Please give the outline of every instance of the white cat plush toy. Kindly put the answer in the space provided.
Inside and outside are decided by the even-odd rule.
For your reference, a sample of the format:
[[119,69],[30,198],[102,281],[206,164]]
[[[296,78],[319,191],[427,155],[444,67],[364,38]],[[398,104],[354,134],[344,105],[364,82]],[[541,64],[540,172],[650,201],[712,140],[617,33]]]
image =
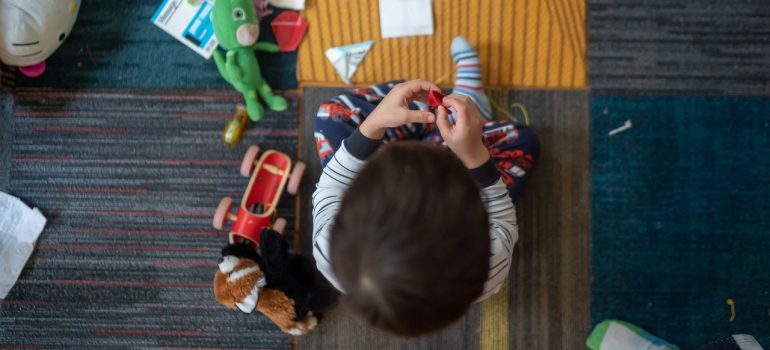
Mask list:
[[45,70],[45,61],[60,45],[69,35],[77,17],[82,0],[0,0],[0,61],[10,66],[18,66],[22,74],[32,77],[40,76]]

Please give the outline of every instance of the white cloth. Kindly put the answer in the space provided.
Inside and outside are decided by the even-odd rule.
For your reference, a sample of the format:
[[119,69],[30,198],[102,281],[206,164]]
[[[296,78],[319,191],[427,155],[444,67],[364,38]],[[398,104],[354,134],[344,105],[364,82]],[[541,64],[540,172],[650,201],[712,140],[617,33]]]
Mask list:
[[0,191],[0,300],[4,299],[16,281],[33,250],[35,242],[45,226],[47,220],[37,208],[32,209],[16,198]]

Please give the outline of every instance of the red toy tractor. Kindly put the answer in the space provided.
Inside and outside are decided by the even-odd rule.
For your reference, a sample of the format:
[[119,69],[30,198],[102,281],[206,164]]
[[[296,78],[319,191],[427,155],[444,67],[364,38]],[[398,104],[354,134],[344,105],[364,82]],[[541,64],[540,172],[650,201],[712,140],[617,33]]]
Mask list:
[[251,146],[247,151],[242,162],[240,172],[245,177],[250,177],[250,181],[238,208],[237,214],[233,214],[232,207],[233,201],[231,197],[224,197],[220,202],[213,219],[213,226],[217,229],[223,229],[228,220],[233,221],[229,237],[230,243],[239,243],[245,241],[257,247],[260,233],[264,227],[270,227],[282,234],[287,224],[285,218],[276,218],[276,211],[279,200],[285,188],[289,194],[296,195],[299,189],[301,179],[305,169],[305,163],[297,161],[292,170],[292,161],[289,156],[281,152],[271,150],[265,151],[257,161],[260,149],[256,146]]

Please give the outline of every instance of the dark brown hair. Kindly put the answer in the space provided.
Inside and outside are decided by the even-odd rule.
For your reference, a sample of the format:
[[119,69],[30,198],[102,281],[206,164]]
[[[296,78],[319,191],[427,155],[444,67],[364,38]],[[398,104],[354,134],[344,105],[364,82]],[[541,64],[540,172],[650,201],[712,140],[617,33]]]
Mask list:
[[481,294],[488,274],[490,247],[488,216],[479,194],[479,188],[468,171],[454,154],[440,147],[411,142],[399,142],[386,145],[369,160],[348,189],[331,233],[331,259],[334,272],[346,294],[344,301],[373,326],[397,335],[414,336],[438,330],[459,319]]

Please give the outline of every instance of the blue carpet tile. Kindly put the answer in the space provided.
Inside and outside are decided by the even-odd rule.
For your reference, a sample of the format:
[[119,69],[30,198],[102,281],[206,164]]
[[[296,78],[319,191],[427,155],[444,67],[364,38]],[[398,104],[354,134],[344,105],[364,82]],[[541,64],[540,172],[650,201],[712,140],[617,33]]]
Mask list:
[[[770,273],[770,165],[770,98],[750,97],[637,97],[599,95],[591,97],[592,209],[592,320],[594,324],[606,318],[618,318],[632,322],[673,343],[690,348],[730,334],[741,333],[753,334],[766,344],[770,339]],[[735,301],[736,319],[730,323],[730,307],[725,303],[729,297]],[[610,137],[608,132],[623,125],[631,120],[631,128]]]

